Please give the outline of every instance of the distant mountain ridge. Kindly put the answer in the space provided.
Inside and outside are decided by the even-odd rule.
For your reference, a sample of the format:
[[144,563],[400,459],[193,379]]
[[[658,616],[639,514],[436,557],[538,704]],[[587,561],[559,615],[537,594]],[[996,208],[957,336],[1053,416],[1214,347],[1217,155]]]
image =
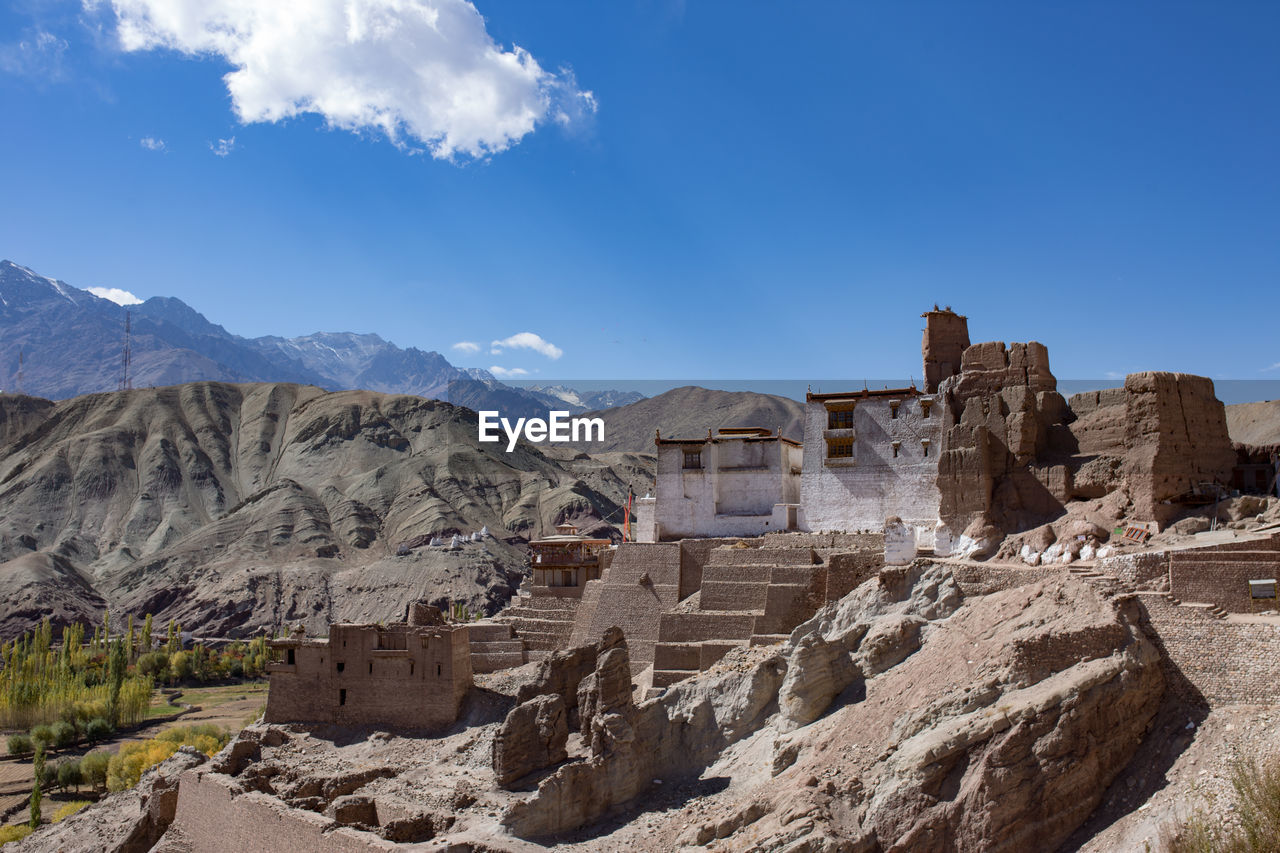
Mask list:
[[[176,297],[157,296],[130,307],[132,363],[130,378],[134,387],[163,386],[195,381],[286,382],[315,385],[328,390],[359,389],[448,400],[475,408],[498,408],[525,416],[555,408],[577,413],[642,398],[637,393],[597,392],[581,395],[569,388],[549,392],[505,386],[485,370],[456,368],[439,352],[400,347],[374,334],[322,332],[295,338],[268,336],[252,339],[233,334]],[[126,309],[118,304],[6,260],[0,262],[0,389],[60,400],[119,388]]]

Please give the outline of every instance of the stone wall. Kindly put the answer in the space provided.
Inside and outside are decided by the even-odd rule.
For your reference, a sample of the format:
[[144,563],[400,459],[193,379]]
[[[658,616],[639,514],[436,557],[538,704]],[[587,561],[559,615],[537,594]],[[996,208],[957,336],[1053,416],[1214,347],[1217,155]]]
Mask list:
[[1181,600],[1216,605],[1229,612],[1246,613],[1267,609],[1279,609],[1280,602],[1274,599],[1256,601],[1251,598],[1248,581],[1253,580],[1272,580],[1280,578],[1280,534],[1267,539],[1229,543],[1219,546],[1171,552],[1169,556],[1170,592]]
[[941,381],[959,373],[963,352],[970,344],[966,317],[957,314],[949,309],[939,310],[935,308],[921,316],[926,319],[926,327],[923,334],[922,351],[925,389],[927,393],[935,393]]
[[632,667],[638,672],[653,661],[653,647],[657,640],[660,614],[678,604],[681,585],[681,545],[677,543],[623,543],[618,547],[611,565],[600,580],[588,583],[567,645],[575,646],[595,641],[613,626],[621,627],[627,639]]
[[1200,609],[1176,606],[1157,593],[1138,595],[1144,614],[1142,626],[1163,653],[1171,687],[1186,701],[1211,704],[1280,704],[1280,680],[1277,676],[1276,661],[1280,659],[1280,627],[1270,625],[1238,624],[1214,618]]
[[1052,461],[1065,456],[1070,440],[1064,421],[1068,414],[1065,401],[1056,391],[1056,381],[1049,370],[1047,348],[1036,342],[1020,343],[988,342],[972,345],[963,355],[961,374],[941,383],[946,425],[938,466],[939,514],[954,535],[977,523],[990,523],[1005,533],[1031,528],[1060,514],[1072,491],[1068,465]]
[[174,824],[158,846],[158,850],[181,850],[185,853],[224,853],[228,851],[270,850],[274,853],[364,853],[371,850],[394,850],[403,848],[372,833],[339,826],[333,820],[318,813],[289,807],[275,798],[258,792],[244,792],[232,778],[196,768],[185,773],[180,779],[177,811]]
[[836,531],[881,530],[886,517],[895,516],[932,527],[938,518],[937,461],[944,418],[939,406],[913,390],[892,396],[855,392],[839,399],[853,402],[853,429],[833,431],[853,436],[853,457],[828,459],[828,405],[849,405],[823,399],[811,399],[806,403],[801,496],[803,520],[800,528],[811,531]]

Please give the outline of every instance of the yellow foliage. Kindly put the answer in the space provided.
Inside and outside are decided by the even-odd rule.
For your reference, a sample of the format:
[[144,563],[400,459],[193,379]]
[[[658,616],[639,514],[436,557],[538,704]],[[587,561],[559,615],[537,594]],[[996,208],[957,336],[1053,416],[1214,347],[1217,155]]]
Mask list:
[[34,830],[29,824],[22,824],[20,825],[9,825],[0,827],[0,845],[13,841],[19,841],[27,837]]
[[68,802],[56,810],[52,818],[52,822],[56,823],[69,817],[89,805],[90,801],[84,800]]
[[210,725],[179,726],[168,729],[153,739],[124,744],[111,759],[108,767],[107,788],[113,792],[127,789],[136,785],[145,771],[174,754],[180,746],[189,745],[209,756],[219,751],[229,738],[228,734]]

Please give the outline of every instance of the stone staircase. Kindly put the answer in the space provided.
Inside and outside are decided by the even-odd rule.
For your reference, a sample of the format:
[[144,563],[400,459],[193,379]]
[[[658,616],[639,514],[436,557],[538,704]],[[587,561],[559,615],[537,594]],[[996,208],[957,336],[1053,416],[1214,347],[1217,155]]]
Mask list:
[[795,626],[811,616],[822,603],[818,588],[825,581],[823,561],[812,547],[784,548],[740,548],[722,547],[712,552],[703,573],[698,609],[662,614],[654,656],[653,689],[659,690],[711,667],[733,648],[749,645],[765,645],[784,641]]
[[[1099,572],[1089,567],[1073,565],[1067,570],[1071,575],[1085,581],[1106,597],[1114,597],[1120,595],[1136,595],[1140,592],[1132,585],[1114,576]],[[1195,602],[1183,602],[1171,593],[1160,593],[1164,599],[1175,606],[1197,610],[1215,619],[1225,619],[1228,615],[1226,610],[1215,604]]]
[[552,652],[567,647],[572,631],[580,600],[577,595],[549,594],[545,588],[522,589],[509,607],[493,617],[493,621],[508,625],[519,639],[523,641],[528,660],[540,660]]
[[473,673],[482,674],[519,666],[526,662],[526,654],[524,642],[516,636],[510,624],[486,621],[473,623],[469,627],[471,664]]

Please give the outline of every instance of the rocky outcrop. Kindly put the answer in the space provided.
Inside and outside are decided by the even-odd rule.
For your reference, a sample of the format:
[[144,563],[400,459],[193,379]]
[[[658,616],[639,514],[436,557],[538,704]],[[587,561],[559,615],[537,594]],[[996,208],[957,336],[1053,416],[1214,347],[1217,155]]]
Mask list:
[[560,694],[550,694],[535,697],[519,705],[509,713],[494,739],[493,750],[493,768],[498,784],[507,787],[534,772],[563,762],[568,757],[565,747],[569,733],[564,702]]
[[[858,661],[872,635],[901,636],[904,651],[914,644],[907,634],[878,627],[914,617],[925,621],[918,650],[835,702],[833,711],[774,740],[773,781],[738,794],[742,804],[688,830],[685,842],[699,845],[719,836],[730,849],[739,842],[733,834],[749,824],[751,844],[760,849],[831,850],[996,851],[1056,849],[1095,807],[1107,786],[1132,757],[1154,715],[1164,686],[1158,653],[1137,626],[1137,613],[1102,598],[1083,583],[1072,580],[1013,589],[970,602],[943,621],[930,617],[927,594],[892,614],[871,615],[884,607],[861,589],[835,612],[813,620],[787,657],[789,666],[812,667],[805,661],[828,661],[834,648]],[[916,583],[937,583],[936,569],[916,571]],[[931,606],[935,616],[951,612],[943,595]]]

